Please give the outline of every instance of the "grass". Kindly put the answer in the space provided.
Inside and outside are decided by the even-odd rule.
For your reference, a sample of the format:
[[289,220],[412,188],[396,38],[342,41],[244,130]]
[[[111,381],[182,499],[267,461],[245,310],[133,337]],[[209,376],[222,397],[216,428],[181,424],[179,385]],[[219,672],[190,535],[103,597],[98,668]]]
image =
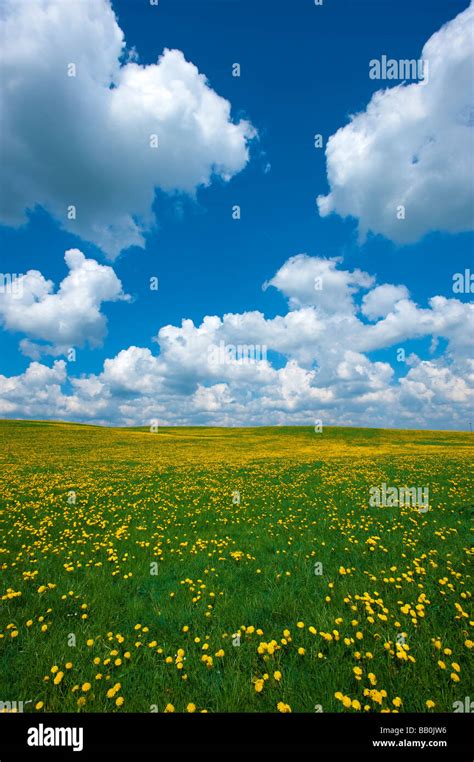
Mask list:
[[[469,569],[469,533],[472,514],[472,437],[469,433],[335,428],[317,434],[309,428],[212,429],[208,428],[111,429],[62,423],[0,421],[1,456],[0,525],[0,701],[25,701],[25,711],[180,711],[241,712],[294,711],[449,711],[472,692],[472,614]],[[423,514],[413,506],[371,507],[370,489],[383,483],[392,486],[429,486],[430,510]]]

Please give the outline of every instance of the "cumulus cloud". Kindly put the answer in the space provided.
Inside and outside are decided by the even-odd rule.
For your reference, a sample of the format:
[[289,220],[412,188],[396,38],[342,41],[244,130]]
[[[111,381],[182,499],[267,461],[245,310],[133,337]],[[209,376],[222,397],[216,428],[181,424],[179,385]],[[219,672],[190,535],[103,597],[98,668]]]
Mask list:
[[[474,214],[474,189],[472,181],[472,158],[474,153],[473,126],[472,72],[474,64],[473,33],[474,9],[472,5],[444,26],[427,41],[420,58],[428,62],[429,76],[425,82],[400,85],[375,92],[365,111],[352,117],[350,123],[336,132],[328,141],[326,151],[329,195],[317,197],[321,216],[335,212],[343,217],[357,218],[361,239],[370,231],[400,243],[412,243],[433,230],[455,233],[472,229]],[[402,205],[405,209],[405,219],[399,209]]]
[[415,402],[426,401],[434,405],[444,405],[454,403],[469,403],[473,398],[473,385],[469,383],[469,379],[465,379],[454,373],[452,369],[438,362],[428,361],[420,361],[408,373],[405,377],[401,379],[402,398],[412,398]]
[[[122,290],[122,284],[111,267],[102,265],[91,259],[87,259],[79,249],[67,250],[64,258],[70,272],[60,284],[55,293],[53,281],[46,279],[38,270],[31,270],[17,279],[14,288],[0,290],[0,322],[6,330],[27,334],[28,338],[22,340],[20,346],[25,355],[36,358],[43,354],[57,355],[66,353],[70,348],[81,347],[88,343],[90,347],[97,347],[101,345],[107,332],[107,319],[101,311],[102,303],[130,299]],[[35,343],[31,338],[48,342],[44,345]]]
[[474,348],[474,303],[467,303],[441,296],[436,296],[429,299],[429,308],[420,308],[413,302],[407,299],[400,300],[394,305],[393,310],[375,324],[366,326],[359,334],[359,346],[362,351],[369,352],[411,339],[416,339],[425,336],[441,337],[447,339],[449,349],[460,356],[466,356]]
[[67,230],[99,246],[111,259],[130,246],[144,246],[144,236],[155,224],[153,205],[157,188],[167,193],[181,192],[193,195],[199,187],[209,185],[215,175],[226,181],[245,167],[249,158],[248,143],[257,134],[249,121],[232,122],[230,103],[213,91],[203,74],[177,50],[165,50],[155,64],[141,65],[134,59],[124,62],[125,39],[108,0],[85,0],[71,3],[60,0],[37,0],[33,3],[4,0],[0,16],[1,51],[0,56],[0,111],[2,115],[3,179],[0,194],[0,223],[15,226],[25,223],[29,211],[41,205]]
[[372,320],[387,316],[393,309],[397,302],[403,299],[407,299],[409,295],[408,289],[402,285],[383,284],[373,289],[363,297],[362,308],[362,313]]
[[344,394],[353,396],[370,391],[376,391],[387,387],[393,377],[394,372],[390,364],[385,362],[372,362],[363,354],[349,350],[345,350],[343,360],[337,365],[337,377],[344,382]]
[[23,374],[11,377],[0,376],[0,414],[6,417],[13,417],[17,416],[35,419],[57,418],[63,403],[64,394],[61,387],[67,380],[66,363],[62,360],[57,360],[51,369],[37,362],[32,362]]
[[199,385],[193,397],[193,402],[196,410],[200,412],[219,412],[231,403],[232,399],[229,393],[229,388],[227,384],[221,383],[206,387]]
[[125,350],[121,350],[115,358],[105,360],[103,373],[100,378],[101,386],[96,393],[102,390],[105,384],[113,392],[120,394],[153,394],[159,391],[162,381],[159,362],[149,349],[132,346]]
[[299,254],[289,259],[278,271],[273,278],[264,284],[263,289],[273,286],[288,298],[291,307],[316,306],[325,313],[345,313],[353,311],[353,295],[362,288],[368,288],[373,282],[375,278],[358,269],[352,272],[338,269],[337,265],[341,262],[341,258],[330,258],[310,257],[306,254]]
[[[72,419],[104,424],[137,425],[163,424],[244,425],[297,424],[314,425],[314,420],[350,425],[464,428],[474,396],[474,363],[471,359],[474,333],[474,304],[438,296],[432,297],[424,308],[412,302],[405,285],[377,284],[370,274],[345,271],[340,262],[301,255],[288,260],[269,283],[280,288],[290,304],[287,313],[270,318],[258,311],[204,317],[200,325],[186,318],[180,326],[164,325],[155,336],[157,351],[132,345],[105,361],[101,373],[67,377],[67,364],[58,360],[51,369],[34,361],[23,375],[10,378],[0,377],[0,412],[4,416]],[[409,341],[424,338],[445,339],[446,349],[437,357],[421,358],[407,346],[407,363],[396,363],[396,349]],[[215,362],[209,350],[221,346],[264,346],[266,354],[247,362]],[[305,288],[317,272],[329,277],[322,283],[343,306],[341,315],[331,308],[331,301],[309,304],[313,293]],[[33,282],[44,300],[50,293],[39,277]],[[382,360],[371,356],[372,351],[392,351]]]

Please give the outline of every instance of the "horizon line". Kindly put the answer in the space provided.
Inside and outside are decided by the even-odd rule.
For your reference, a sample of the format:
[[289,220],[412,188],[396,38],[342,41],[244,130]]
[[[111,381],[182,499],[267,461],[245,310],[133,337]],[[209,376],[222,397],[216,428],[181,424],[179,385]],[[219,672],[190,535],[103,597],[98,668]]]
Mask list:
[[[98,424],[64,420],[48,419],[28,419],[0,418],[0,424],[32,424],[65,425],[105,429],[117,429],[126,431],[141,430],[149,431],[150,427],[146,425],[134,425],[128,426],[109,424]],[[221,430],[258,429],[314,429],[313,424],[261,424],[244,426],[240,425],[229,425],[183,424],[158,424],[157,429],[217,429]],[[323,425],[323,429],[343,429],[377,431],[394,431],[447,433],[472,434],[472,429],[443,429],[421,428],[407,428],[392,426],[362,426],[347,424],[330,424]]]

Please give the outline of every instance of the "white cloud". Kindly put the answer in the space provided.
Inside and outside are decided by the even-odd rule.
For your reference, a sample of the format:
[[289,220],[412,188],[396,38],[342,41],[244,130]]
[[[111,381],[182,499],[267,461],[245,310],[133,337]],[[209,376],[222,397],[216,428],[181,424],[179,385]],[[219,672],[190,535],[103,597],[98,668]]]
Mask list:
[[115,358],[105,360],[103,372],[100,377],[101,383],[106,385],[113,392],[126,393],[152,394],[158,391],[160,383],[160,364],[158,359],[154,357],[149,349],[132,346],[125,350],[121,350]]
[[383,284],[373,289],[367,294],[363,298],[361,310],[365,316],[372,320],[382,317],[386,317],[393,309],[397,302],[403,299],[407,299],[409,295],[408,289],[402,285]]
[[[153,205],[156,187],[168,193],[181,192],[193,195],[200,186],[207,186],[215,175],[226,181],[245,167],[249,158],[248,143],[257,133],[247,120],[232,123],[229,102],[214,92],[198,69],[177,50],[165,50],[157,63],[143,66],[133,60],[120,63],[126,49],[123,33],[107,0],[85,0],[71,3],[60,0],[37,0],[33,3],[4,0],[0,18],[1,53],[0,58],[0,109],[2,113],[3,179],[0,200],[0,222],[15,226],[23,224],[36,204],[45,208],[67,230],[97,245],[112,258],[131,245],[144,246],[144,234],[154,226]],[[68,206],[76,206],[76,220],[67,219]],[[151,135],[158,135],[158,148],[149,147]],[[67,76],[70,63],[76,66],[76,76]]]
[[[472,230],[474,215],[474,187],[472,181],[472,158],[474,154],[473,124],[472,75],[474,63],[473,32],[474,4],[433,35],[424,46],[421,56],[429,65],[429,77],[426,83],[414,83],[377,91],[364,112],[353,117],[348,125],[340,129],[329,139],[326,150],[328,179],[331,191],[328,195],[317,197],[321,216],[335,212],[343,217],[351,216],[358,219],[361,238],[371,230],[399,243],[413,243],[431,230],[454,232]],[[405,219],[397,219],[397,207],[405,206]]]
[[[229,313],[222,316],[206,316],[199,326],[187,318],[180,326],[164,325],[155,337],[159,350],[155,355],[149,348],[132,346],[105,360],[101,373],[66,378],[66,369],[74,367],[59,360],[51,369],[34,361],[23,375],[10,378],[0,377],[0,414],[13,417],[59,418],[122,425],[181,424],[246,425],[297,424],[314,425],[314,420],[351,425],[465,428],[474,395],[474,362],[470,360],[474,333],[474,304],[438,296],[431,298],[425,308],[412,302],[404,285],[376,284],[368,273],[356,274],[344,270],[340,263],[307,256],[288,260],[269,283],[280,286],[292,306],[286,314],[267,319],[261,312]],[[210,361],[209,347],[223,345],[265,345],[268,357],[258,362],[217,364]],[[441,357],[421,359],[408,347],[406,364],[396,362],[396,349],[409,341],[426,337],[446,339],[447,347]],[[311,306],[304,286],[316,271],[330,276],[322,283],[343,306],[341,315],[333,310],[329,299]],[[36,277],[36,290],[44,301],[50,294],[50,286]],[[372,351],[392,349],[383,361],[369,356]]]
[[344,354],[344,357],[337,367],[337,375],[344,383],[344,394],[349,394],[352,396],[369,391],[375,391],[385,388],[390,382],[394,374],[394,372],[390,364],[385,362],[371,362],[365,355],[348,349]]
[[432,404],[459,403],[469,403],[474,397],[472,384],[468,383],[469,379],[464,379],[453,373],[452,368],[444,367],[440,362],[422,361],[409,371],[406,377],[401,380],[402,394],[419,400],[427,401]]
[[199,385],[193,397],[193,401],[195,408],[198,412],[220,412],[225,407],[229,405],[232,401],[229,391],[228,385],[222,383],[206,387]]
[[[64,354],[71,348],[84,346],[86,342],[92,347],[100,347],[107,332],[107,321],[101,310],[102,303],[129,299],[122,291],[122,284],[111,267],[98,264],[95,260],[86,258],[77,248],[66,251],[64,258],[70,272],[60,284],[55,294],[53,281],[45,279],[39,271],[30,270],[16,281],[14,290],[3,289],[0,293],[0,322],[5,329],[26,334],[30,337],[20,343],[23,353],[36,358],[42,353],[55,355]],[[50,342],[46,346],[31,342],[30,338]]]
[[9,417],[24,417],[34,419],[60,418],[64,395],[61,388],[67,379],[66,363],[60,359],[50,368],[36,362],[32,362],[23,374],[11,377],[0,376],[0,413]]
[[373,277],[358,269],[352,272],[337,269],[337,265],[341,262],[340,258],[327,259],[318,257],[310,257],[306,254],[300,254],[290,258],[278,271],[275,276],[264,284],[264,290],[270,286],[274,286],[289,298],[290,307],[316,306],[321,311],[328,313],[336,313],[353,312],[353,295],[361,288],[368,288],[374,281]]
[[429,308],[420,308],[414,303],[407,299],[399,300],[394,306],[392,311],[375,324],[366,326],[359,334],[358,344],[361,350],[365,352],[372,351],[411,339],[420,338],[424,336],[443,337],[449,341],[449,349],[463,356],[471,352],[474,345],[474,303],[462,302],[456,299],[448,299],[442,296],[435,296],[428,301]]

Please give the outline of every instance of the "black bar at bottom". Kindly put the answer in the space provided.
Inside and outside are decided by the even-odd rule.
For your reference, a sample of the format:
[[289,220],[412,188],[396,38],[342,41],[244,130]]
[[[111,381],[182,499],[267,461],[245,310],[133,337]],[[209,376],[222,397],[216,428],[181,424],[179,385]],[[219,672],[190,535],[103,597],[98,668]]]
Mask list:
[[456,756],[456,760],[473,760],[471,740],[472,716],[468,714],[321,714],[23,714],[5,714],[0,714],[0,762],[12,762],[20,759],[97,759],[116,751],[127,758],[137,751],[157,754],[163,749],[169,750],[183,747],[210,746],[228,749],[235,747],[273,746],[305,747],[309,750],[330,750],[354,751],[377,755],[416,752],[420,759],[430,759],[433,754]]

